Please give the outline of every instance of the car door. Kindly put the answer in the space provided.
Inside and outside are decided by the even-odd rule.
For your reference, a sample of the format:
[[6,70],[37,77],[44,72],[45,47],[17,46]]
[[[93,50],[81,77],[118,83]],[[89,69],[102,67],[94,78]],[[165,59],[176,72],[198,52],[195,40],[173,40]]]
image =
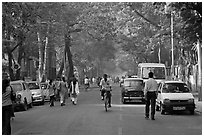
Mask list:
[[161,92],[162,88],[162,83],[159,83],[157,91],[158,95],[157,96],[156,102],[159,107],[161,99],[161,94],[162,90]]
[[31,95],[27,87],[26,83],[23,83],[23,87],[25,96],[27,100],[27,102],[29,105],[32,101],[31,98]]

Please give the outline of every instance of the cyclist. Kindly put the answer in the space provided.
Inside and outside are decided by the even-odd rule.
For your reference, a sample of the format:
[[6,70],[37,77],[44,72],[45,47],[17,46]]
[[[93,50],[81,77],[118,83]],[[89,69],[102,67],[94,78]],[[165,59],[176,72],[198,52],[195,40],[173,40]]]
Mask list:
[[106,93],[108,98],[109,98],[109,102],[107,103],[109,103],[109,107],[111,107],[111,95],[110,91],[112,91],[111,87],[110,82],[107,78],[107,74],[104,74],[102,79],[100,83],[101,88],[101,92],[102,100],[104,100],[104,93]]

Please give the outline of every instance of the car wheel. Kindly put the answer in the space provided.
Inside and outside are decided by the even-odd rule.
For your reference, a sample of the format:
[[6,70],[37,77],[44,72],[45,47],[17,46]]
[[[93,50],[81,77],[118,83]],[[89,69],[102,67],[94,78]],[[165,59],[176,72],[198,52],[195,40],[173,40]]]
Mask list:
[[23,110],[26,111],[28,110],[28,106],[26,98],[24,101]]
[[194,115],[195,111],[194,110],[190,110],[190,114],[193,115]]
[[30,106],[31,109],[33,107],[33,103],[31,102],[29,106]]
[[161,101],[160,104],[160,111],[162,115],[165,114],[165,109],[164,111]]
[[158,105],[156,105],[156,111],[160,111],[160,109]]
[[126,102],[126,101],[122,96],[122,103],[125,104]]
[[43,100],[42,99],[41,105],[44,105],[45,101]]

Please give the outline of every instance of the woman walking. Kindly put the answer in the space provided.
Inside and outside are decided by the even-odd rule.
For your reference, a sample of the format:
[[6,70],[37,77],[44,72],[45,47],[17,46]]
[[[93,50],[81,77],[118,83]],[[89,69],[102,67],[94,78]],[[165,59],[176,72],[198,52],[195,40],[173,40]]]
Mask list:
[[64,106],[65,104],[65,95],[68,90],[68,88],[67,84],[65,80],[65,77],[62,77],[62,81],[60,81],[59,86],[59,90],[60,100],[61,106]]
[[55,86],[52,79],[51,81],[50,79],[48,87],[50,99],[50,107],[54,106],[55,94]]
[[79,93],[79,88],[78,79],[77,81],[76,77],[73,77],[71,80],[70,86],[71,100],[74,105],[78,104],[77,103],[77,97]]

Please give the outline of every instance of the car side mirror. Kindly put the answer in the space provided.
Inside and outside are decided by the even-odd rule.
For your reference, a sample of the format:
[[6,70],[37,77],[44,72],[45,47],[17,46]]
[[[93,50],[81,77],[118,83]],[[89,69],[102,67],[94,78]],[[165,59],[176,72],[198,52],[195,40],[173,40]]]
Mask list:
[[161,91],[158,91],[158,93],[161,93]]

